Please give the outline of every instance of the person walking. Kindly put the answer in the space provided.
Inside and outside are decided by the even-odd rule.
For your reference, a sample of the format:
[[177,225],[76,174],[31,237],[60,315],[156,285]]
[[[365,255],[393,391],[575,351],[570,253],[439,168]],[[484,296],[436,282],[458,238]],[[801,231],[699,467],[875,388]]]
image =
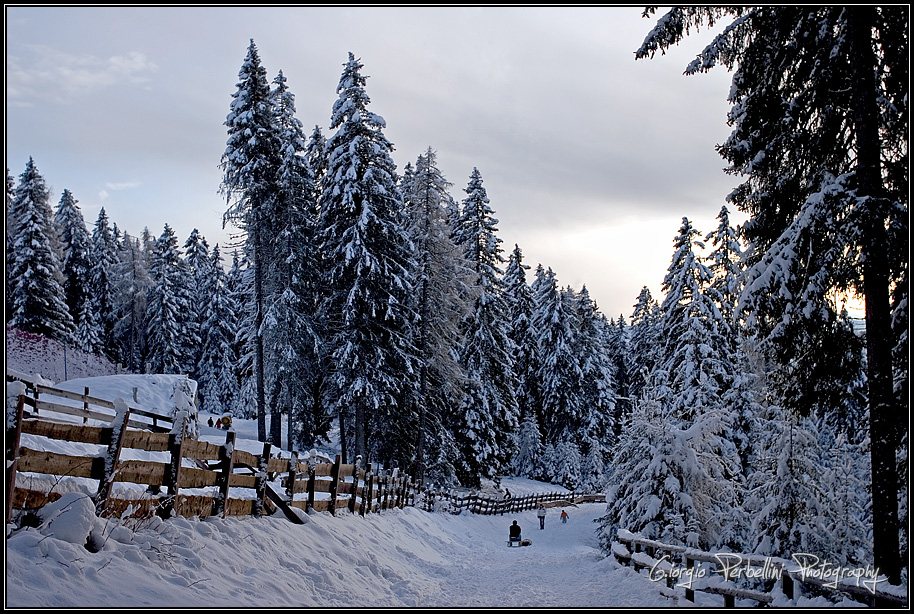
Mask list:
[[546,514],[546,510],[543,504],[540,504],[537,512],[537,516],[540,522],[540,529],[542,530],[544,529],[544,525]]
[[562,523],[567,523],[568,515],[566,511],[562,509],[561,516]]

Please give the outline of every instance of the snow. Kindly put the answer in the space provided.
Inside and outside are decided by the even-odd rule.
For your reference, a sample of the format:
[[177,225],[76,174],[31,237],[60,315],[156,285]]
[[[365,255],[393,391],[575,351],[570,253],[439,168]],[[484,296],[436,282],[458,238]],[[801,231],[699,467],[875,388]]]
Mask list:
[[[211,519],[153,519],[137,524],[100,520],[99,551],[92,553],[81,544],[93,526],[87,512],[92,504],[80,506],[75,492],[66,498],[66,512],[55,511],[51,525],[20,530],[7,537],[7,607],[497,607],[665,606],[670,604],[660,593],[660,586],[600,555],[592,521],[603,509],[598,503],[569,508],[568,524],[557,523],[557,512],[546,520],[546,530],[540,531],[533,511],[499,517],[428,513],[411,507],[367,516],[310,514],[305,525],[293,525],[282,517]],[[507,528],[515,518],[523,527],[523,537],[533,539],[532,547],[506,548]],[[66,540],[58,534],[66,527]]]
[[[569,523],[559,523],[559,510],[549,509],[544,530],[540,530],[535,510],[499,516],[426,512],[414,507],[361,516],[346,512],[302,514],[305,525],[294,525],[282,516],[191,519],[99,519],[90,498],[92,485],[72,491],[41,509],[39,527],[7,528],[6,571],[6,606],[11,607],[341,607],[352,606],[397,607],[581,607],[669,605],[659,585],[600,554],[595,521],[606,511],[603,503],[567,507]],[[523,478],[503,478],[499,488],[489,482],[482,492],[497,493],[507,486],[515,497],[565,489]],[[99,377],[88,384],[95,395],[118,393],[142,380],[142,376]],[[255,422],[235,419],[236,445],[259,454]],[[159,376],[154,384],[151,377],[137,395],[152,405],[163,403],[166,376]],[[516,519],[533,546],[507,549],[508,526]],[[201,413],[201,437],[220,444],[225,434],[204,425],[209,415]],[[86,381],[60,383],[60,387],[81,390]]]

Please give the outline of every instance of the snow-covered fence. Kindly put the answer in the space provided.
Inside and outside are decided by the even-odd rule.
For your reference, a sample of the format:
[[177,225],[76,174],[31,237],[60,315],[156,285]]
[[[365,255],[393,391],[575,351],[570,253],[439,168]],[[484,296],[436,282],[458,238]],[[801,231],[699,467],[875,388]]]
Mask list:
[[561,506],[589,502],[605,501],[605,495],[562,493],[555,492],[507,498],[486,496],[473,493],[462,495],[449,491],[440,491],[426,490],[421,500],[421,506],[427,511],[433,511],[440,508],[444,504],[455,514],[459,513],[465,509],[473,513],[485,515],[502,515],[537,508],[541,505],[545,507]]
[[[228,430],[224,446],[189,438],[186,419],[175,421],[169,432],[152,432],[153,423],[130,420],[135,412],[149,418],[149,412],[128,408],[122,399],[110,404],[119,408],[116,414],[53,404],[20,394],[16,403],[17,415],[7,422],[8,497],[7,520],[15,509],[35,509],[62,496],[51,489],[30,489],[17,484],[16,473],[47,475],[58,482],[62,477],[98,481],[95,502],[100,514],[145,516],[155,513],[165,516],[261,515],[264,505],[271,512],[278,507],[293,523],[301,520],[292,508],[336,513],[343,509],[363,514],[414,504],[416,489],[408,475],[375,475],[357,465],[342,464],[338,455],[334,463],[317,462],[315,455],[306,462],[272,457],[270,444],[264,444],[263,454],[256,455],[235,448],[235,433]],[[81,455],[35,450],[20,445],[21,435],[88,444],[91,451]],[[104,426],[53,421],[48,417],[56,412],[110,423]],[[161,460],[122,459],[124,450],[137,450],[159,456]],[[269,484],[280,477],[287,492],[279,493]],[[113,484],[129,485],[115,494]],[[44,410],[44,414],[24,410],[28,408]],[[130,488],[129,483],[146,487]]]
[[[877,586],[878,581],[859,574],[841,581],[822,577],[809,567],[802,567],[796,562],[774,557],[734,553],[711,553],[641,537],[626,530],[619,529],[611,546],[611,551],[616,560],[637,570],[646,570],[653,581],[665,581],[667,588],[683,588],[686,600],[694,603],[696,591],[723,596],[725,607],[734,607],[736,599],[753,600],[762,605],[771,604],[774,598],[771,592],[776,583],[787,600],[794,600],[798,585],[806,585],[815,589],[837,591],[865,604],[876,607],[907,607],[907,599],[904,594]],[[748,587],[753,584],[761,585],[764,590]],[[831,569],[832,576],[838,569]]]

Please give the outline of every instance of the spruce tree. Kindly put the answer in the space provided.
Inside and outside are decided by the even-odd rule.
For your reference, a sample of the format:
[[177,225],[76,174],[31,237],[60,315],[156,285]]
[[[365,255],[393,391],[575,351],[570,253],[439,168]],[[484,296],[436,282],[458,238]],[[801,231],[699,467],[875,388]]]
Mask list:
[[48,188],[31,157],[21,176],[10,207],[15,217],[16,226],[11,253],[8,260],[8,273],[12,286],[10,298],[11,307],[9,325],[25,331],[34,332],[65,342],[70,342],[74,328],[73,321],[66,303],[61,268],[56,248],[57,236],[53,223]]
[[[420,362],[418,383],[414,399],[418,421],[414,475],[421,480],[425,477],[429,457],[434,459],[433,451],[447,437],[443,431],[451,429],[463,389],[465,374],[454,349],[459,343],[459,324],[468,315],[469,307],[467,302],[469,277],[466,261],[451,237],[448,214],[454,200],[447,191],[453,185],[446,180],[437,165],[437,154],[430,147],[417,159],[415,168],[408,164],[400,183],[405,202],[410,238],[413,243],[417,268],[415,272],[416,288],[411,305],[418,318],[414,343]],[[446,476],[433,474],[429,477],[438,481]]]
[[162,234],[156,243],[153,258],[152,280],[153,284],[150,290],[147,317],[147,335],[149,346],[147,369],[150,373],[174,374],[182,372],[185,328],[184,323],[184,316],[190,308],[189,300],[184,283],[186,268],[178,250],[178,242],[174,232],[169,225],[165,224]]
[[[333,360],[335,367],[336,406],[342,427],[351,422],[355,454],[367,462],[371,446],[390,445],[382,460],[406,460],[411,457],[409,442],[395,435],[404,433],[398,424],[411,419],[407,412],[400,413],[403,395],[412,386],[418,367],[411,340],[413,316],[408,307],[413,285],[411,274],[415,267],[410,256],[411,245],[404,226],[402,197],[396,185],[395,164],[390,156],[393,146],[384,135],[385,119],[367,109],[370,100],[365,90],[367,77],[361,74],[362,64],[350,53],[337,88],[338,98],[333,105],[330,128],[337,131],[327,139],[328,167],[323,183],[318,224],[327,277],[329,318],[333,326]],[[341,439],[347,437],[341,428]]]
[[251,297],[252,320],[246,330],[248,342],[251,346],[252,372],[256,388],[255,400],[258,424],[258,439],[267,442],[264,348],[262,332],[266,295],[264,265],[268,235],[266,228],[271,218],[271,206],[275,199],[276,170],[279,164],[279,151],[269,86],[255,42],[251,39],[245,59],[239,72],[239,81],[224,125],[228,128],[227,146],[221,161],[224,177],[220,188],[229,205],[223,219],[238,224],[245,233],[245,247],[253,268]]
[[482,478],[493,479],[506,465],[513,453],[514,434],[518,423],[515,379],[511,360],[512,347],[509,335],[509,316],[501,274],[501,239],[497,237],[497,224],[479,170],[474,168],[466,189],[467,197],[463,200],[461,214],[456,223],[455,240],[465,255],[475,275],[472,291],[473,305],[471,313],[462,325],[461,360],[468,378],[460,412],[462,419],[456,427],[455,435],[462,458],[458,470],[458,477],[464,485],[479,486]]
[[77,328],[81,325],[81,317],[90,294],[89,275],[92,260],[90,254],[90,237],[83,217],[77,205],[77,201],[69,190],[64,190],[54,216],[54,221],[61,243],[63,258],[64,289],[68,308]]
[[[676,7],[662,18],[635,55],[646,58],[679,42],[691,29],[731,16],[732,21],[685,70],[689,74],[706,71],[719,63],[734,71],[730,93],[732,135],[717,149],[729,163],[728,171],[745,179],[727,198],[751,216],[744,226],[753,266],[742,303],[757,331],[776,350],[772,357],[785,366],[812,357],[790,376],[801,379],[817,364],[828,364],[829,355],[810,352],[809,340],[829,333],[837,316],[833,290],[855,290],[866,299],[867,374],[870,424],[875,564],[895,583],[900,582],[897,450],[906,413],[892,392],[892,345],[890,291],[907,269],[907,251],[889,237],[907,234],[908,166],[907,140],[909,11],[904,7],[772,6],[768,7]],[[810,395],[798,410],[810,413]]]
[[316,310],[320,285],[315,234],[316,188],[307,156],[307,145],[301,122],[295,118],[294,97],[281,70],[275,79],[271,94],[275,124],[280,145],[280,157],[276,180],[277,189],[268,248],[270,256],[267,272],[267,311],[265,317],[265,353],[271,366],[270,373],[271,438],[277,442],[281,436],[281,416],[285,412],[288,422],[287,434],[289,450],[296,441],[313,439],[314,423],[309,390],[311,383],[320,376],[319,359],[315,349],[319,346],[319,314]]
[[96,328],[95,334],[102,345],[96,349],[111,358],[116,358],[113,331],[116,320],[114,280],[118,264],[117,255],[117,243],[104,208],[101,208],[91,235],[91,252],[92,264],[90,271],[91,297],[90,307],[94,312],[93,316]]
[[125,233],[119,249],[119,266],[116,280],[117,308],[117,321],[113,331],[118,351],[119,360],[132,372],[142,372],[146,354],[146,318],[148,294],[151,284],[148,267],[148,259],[140,240]]

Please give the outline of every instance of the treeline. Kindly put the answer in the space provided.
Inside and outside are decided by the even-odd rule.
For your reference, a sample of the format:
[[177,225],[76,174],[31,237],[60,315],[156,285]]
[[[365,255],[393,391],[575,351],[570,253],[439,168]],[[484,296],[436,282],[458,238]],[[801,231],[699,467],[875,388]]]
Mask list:
[[[383,119],[369,111],[362,66],[350,53],[333,104],[329,139],[316,126],[309,136],[295,117],[294,98],[281,71],[270,85],[252,40],[226,120],[228,135],[222,188],[228,203],[224,221],[240,228],[243,240],[229,256],[195,230],[182,244],[168,224],[157,238],[145,228],[139,239],[116,227],[102,209],[90,233],[73,194],[65,190],[53,212],[44,179],[31,158],[16,187],[8,172],[7,323],[105,355],[135,372],[186,373],[198,381],[203,410],[257,419],[262,440],[303,449],[315,446],[338,425],[345,457],[399,465],[440,484],[473,485],[509,471],[580,488],[600,489],[620,421],[614,376],[624,328],[603,317],[587,291],[561,287],[552,270],[538,265],[532,275],[519,246],[505,254],[480,170],[473,168],[461,200],[453,198],[431,147],[397,175]],[[282,419],[288,422],[288,441],[280,442]]]

